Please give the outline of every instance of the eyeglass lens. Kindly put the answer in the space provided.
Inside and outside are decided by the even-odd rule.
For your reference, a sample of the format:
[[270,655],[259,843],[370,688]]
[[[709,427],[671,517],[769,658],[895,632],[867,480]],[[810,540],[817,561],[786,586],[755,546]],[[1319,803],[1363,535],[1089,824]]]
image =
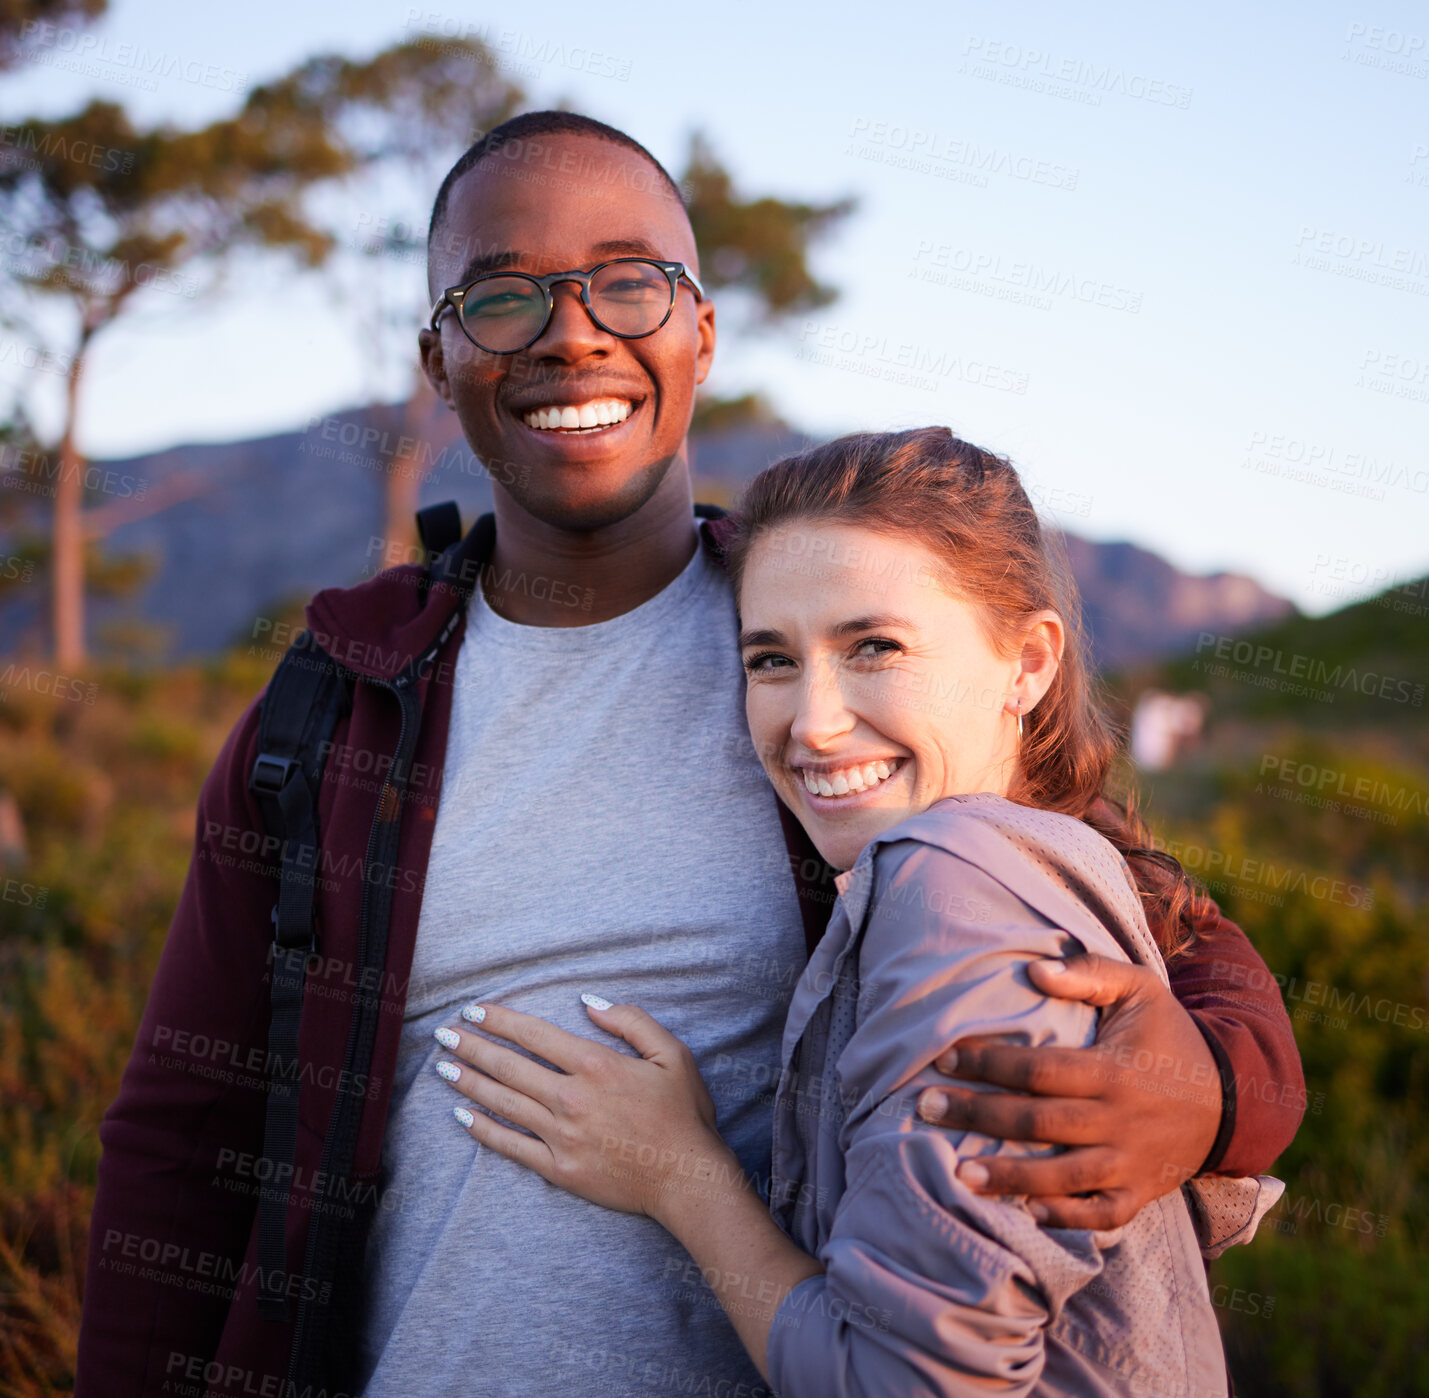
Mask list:
[[[461,306],[462,322],[474,341],[483,348],[496,353],[511,353],[531,343],[543,331],[547,302],[539,285],[523,276],[498,274],[479,280],[468,289]],[[590,279],[589,300],[596,322],[606,331],[624,337],[639,337],[656,330],[672,306],[670,283],[663,269],[648,261],[623,261],[605,265]]]

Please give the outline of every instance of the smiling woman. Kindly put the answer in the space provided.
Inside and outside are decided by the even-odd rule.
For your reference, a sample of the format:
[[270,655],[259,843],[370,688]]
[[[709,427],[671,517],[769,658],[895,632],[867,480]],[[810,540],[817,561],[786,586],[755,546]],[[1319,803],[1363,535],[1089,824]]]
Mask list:
[[[740,604],[749,725],[771,780],[832,864],[847,869],[870,838],[945,795],[982,790],[1084,820],[1115,846],[1134,871],[1144,905],[1170,952],[1209,910],[1173,858],[1152,849],[1149,831],[1105,790],[1117,742],[1090,683],[1075,586],[1052,550],[1015,471],[1006,460],[956,438],[944,427],[902,433],[850,435],[774,466],[754,480],[744,498],[729,552]],[[880,761],[900,768],[876,786],[846,770]]]
[[[1180,1182],[1195,1170],[1173,1165],[1164,1190],[1113,1231],[1051,1226],[1044,1202],[987,1187],[999,1159],[1055,1154],[1033,1130],[1006,1140],[935,1126],[919,1114],[923,1091],[938,1085],[943,1045],[975,1038],[1035,1046],[1065,1066],[1097,1036],[1094,1006],[1041,994],[1028,969],[1084,951],[1168,979],[1162,955],[1195,931],[1203,910],[1180,867],[1150,851],[1138,822],[1104,790],[1114,741],[1087,682],[1070,589],[1061,585],[1027,496],[1008,462],[933,429],[844,438],[770,468],[749,487],[732,543],[750,735],[771,783],[840,876],[834,913],[798,984],[785,1022],[767,1207],[718,1131],[712,1102],[691,1050],[641,1008],[582,995],[593,1023],[634,1049],[634,1058],[502,1005],[472,1003],[462,1014],[481,1034],[438,1026],[436,1039],[457,1058],[432,1065],[468,1102],[455,1115],[475,1140],[586,1200],[655,1219],[688,1250],[757,1365],[784,1398],[919,1392],[951,1398],[976,1386],[1011,1392],[1226,1394],[1224,1361],[1201,1257],[1248,1239],[1281,1190],[1269,1178]],[[550,1069],[491,1041],[515,1043]]]
[[[747,630],[741,638],[748,681],[747,714],[752,738],[781,797],[797,814],[825,858],[837,868],[850,868],[871,837],[944,795],[978,790],[1006,795],[1016,776],[1018,730],[1055,679],[1064,644],[1064,627],[1058,613],[1045,608],[1029,618],[1018,645],[996,648],[976,605],[936,581],[946,570],[930,548],[859,525],[812,519],[767,526],[742,559],[741,598]],[[876,586],[879,615],[864,613]],[[817,559],[812,566],[790,569],[791,559]]]

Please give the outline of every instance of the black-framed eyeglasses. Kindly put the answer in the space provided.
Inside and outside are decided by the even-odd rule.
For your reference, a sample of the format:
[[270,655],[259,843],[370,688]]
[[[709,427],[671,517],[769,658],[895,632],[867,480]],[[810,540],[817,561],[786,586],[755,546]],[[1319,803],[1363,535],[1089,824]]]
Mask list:
[[588,269],[558,272],[539,277],[519,272],[502,271],[485,274],[463,285],[446,289],[433,307],[429,328],[436,330],[445,310],[454,310],[463,333],[478,348],[489,353],[514,354],[532,345],[544,334],[554,312],[553,286],[564,281],[579,283],[581,301],[596,326],[623,339],[639,339],[654,333],[665,324],[673,310],[680,280],[687,282],[698,300],[705,299],[701,285],[682,263],[623,256]]

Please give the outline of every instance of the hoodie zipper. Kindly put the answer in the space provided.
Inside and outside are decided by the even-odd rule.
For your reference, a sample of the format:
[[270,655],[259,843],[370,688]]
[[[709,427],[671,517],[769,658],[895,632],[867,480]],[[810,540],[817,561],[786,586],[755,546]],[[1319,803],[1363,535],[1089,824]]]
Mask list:
[[[399,763],[408,764],[411,755],[407,751],[410,705],[403,699],[410,696],[408,677],[404,674],[391,681],[373,679],[368,682],[386,689],[397,698],[400,712],[400,728],[392,762],[385,775],[369,835],[363,865],[365,881],[367,870],[371,867],[388,794],[393,788],[393,774]],[[358,965],[365,970],[367,963],[373,885],[368,880],[365,884],[360,915],[358,953]],[[400,810],[394,819],[400,827]]]
[[[379,889],[370,877],[389,793],[395,788],[394,775],[409,768],[422,710],[412,684],[450,638],[466,609],[459,605],[427,652],[391,680],[348,672],[354,680],[384,689],[396,696],[401,714],[398,740],[380,792],[368,839],[363,868],[364,886],[361,905],[357,959],[360,985],[370,957],[372,905]],[[351,1159],[342,1162],[344,1179],[354,1166],[360,1132],[362,1103],[339,1094],[324,1140],[320,1167],[322,1179],[332,1179],[336,1137],[351,1136]],[[289,1385],[300,1385],[306,1376],[301,1373],[312,1317],[306,1295],[299,1303],[287,1375]],[[377,1004],[358,1003],[343,1061],[348,1080],[358,1071],[356,1062],[359,1037],[375,1036],[375,1029],[367,1024],[367,1017],[377,1013]],[[330,1223],[325,1210],[312,1212],[302,1277],[314,1278],[317,1249]],[[391,855],[395,857],[401,834],[401,800],[391,822],[395,827]],[[347,1122],[348,1111],[357,1113],[354,1123]],[[384,943],[382,960],[385,967],[387,949]],[[390,927],[390,900],[387,912]]]

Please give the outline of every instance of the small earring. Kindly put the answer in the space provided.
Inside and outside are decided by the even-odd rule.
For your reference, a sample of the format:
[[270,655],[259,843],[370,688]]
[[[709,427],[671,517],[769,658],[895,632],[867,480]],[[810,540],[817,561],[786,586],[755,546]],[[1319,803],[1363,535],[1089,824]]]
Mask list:
[[1018,737],[1020,743],[1024,733],[1024,727],[1022,711],[1022,700],[1020,696],[1017,702],[1018,706],[1017,713]]

